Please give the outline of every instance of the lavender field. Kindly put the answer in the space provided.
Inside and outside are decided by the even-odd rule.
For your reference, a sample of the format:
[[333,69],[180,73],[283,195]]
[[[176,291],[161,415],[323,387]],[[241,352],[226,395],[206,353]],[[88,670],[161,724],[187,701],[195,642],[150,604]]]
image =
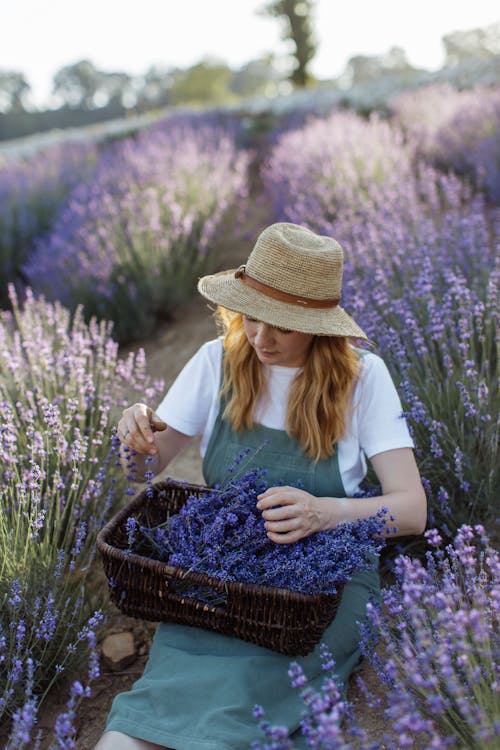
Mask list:
[[[134,400],[158,401],[163,385],[149,377],[140,343],[193,294],[198,275],[218,269],[220,242],[241,242],[241,224],[255,202],[264,201],[276,221],[295,221],[339,240],[347,251],[342,304],[362,326],[387,363],[401,395],[429,502],[428,533],[419,545],[398,550],[383,612],[372,611],[364,638],[366,653],[381,678],[381,695],[366,697],[386,717],[388,729],[380,745],[364,734],[343,701],[331,675],[332,665],[325,653],[325,690],[314,696],[307,688],[307,676],[291,666],[291,680],[303,693],[307,718],[304,731],[313,748],[500,748],[500,630],[498,357],[500,208],[500,88],[479,88],[463,92],[441,86],[399,95],[390,102],[389,115],[363,117],[350,111],[276,119],[264,138],[253,139],[246,123],[219,111],[173,117],[130,136],[99,144],[63,146],[0,167],[0,454],[3,480],[0,492],[0,716],[7,748],[73,748],[79,707],[99,674],[99,639],[108,608],[107,595],[94,587],[96,535],[126,491],[112,428],[123,405]],[[53,686],[65,679],[70,686],[67,705],[47,737],[37,731],[37,719]],[[274,727],[263,706],[255,715],[263,730],[261,750],[294,748],[285,728]],[[122,345],[135,342],[139,354],[122,357]]]

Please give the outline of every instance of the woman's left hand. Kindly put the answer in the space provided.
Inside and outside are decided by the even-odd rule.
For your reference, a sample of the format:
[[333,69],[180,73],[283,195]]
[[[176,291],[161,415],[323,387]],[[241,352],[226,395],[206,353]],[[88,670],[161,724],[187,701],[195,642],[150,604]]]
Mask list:
[[322,498],[318,498],[303,490],[287,486],[281,487],[271,487],[258,496],[257,509],[261,511],[268,537],[276,543],[292,543],[328,527]]

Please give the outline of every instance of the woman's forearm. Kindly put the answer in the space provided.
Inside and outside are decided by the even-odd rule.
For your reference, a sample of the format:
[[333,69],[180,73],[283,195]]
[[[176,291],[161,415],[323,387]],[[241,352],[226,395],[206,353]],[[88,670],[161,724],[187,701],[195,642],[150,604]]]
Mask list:
[[371,461],[382,488],[382,494],[376,497],[364,498],[338,498],[329,509],[332,516],[332,525],[344,521],[349,521],[374,515],[382,506],[388,509],[386,535],[399,536],[421,534],[425,529],[427,513],[427,505],[426,498],[412,450],[407,448],[388,451],[372,456]]
[[425,494],[422,488],[420,490],[408,491],[397,491],[375,497],[363,498],[331,498],[327,497],[317,498],[322,519],[323,528],[332,528],[341,523],[369,517],[375,515],[382,507],[387,508],[387,515],[385,535],[390,536],[399,536],[420,534],[424,531],[426,522],[426,507]]

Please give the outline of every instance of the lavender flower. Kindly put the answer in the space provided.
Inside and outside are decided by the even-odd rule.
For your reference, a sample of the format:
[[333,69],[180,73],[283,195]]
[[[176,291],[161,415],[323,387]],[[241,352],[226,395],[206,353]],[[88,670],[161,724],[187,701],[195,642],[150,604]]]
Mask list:
[[34,250],[35,241],[51,229],[52,222],[63,201],[76,184],[87,180],[90,176],[97,154],[96,146],[89,143],[63,143],[40,152],[26,159],[18,159],[0,164],[0,309],[8,305],[7,283],[12,282],[19,284],[22,265]]
[[496,87],[486,87],[478,86],[469,90],[458,91],[447,85],[434,85],[415,92],[401,94],[392,100],[390,107],[395,118],[416,140],[418,153],[442,169],[453,169],[456,173],[470,177],[480,188],[484,189],[489,198],[498,204],[500,200],[500,150],[498,136],[498,123],[500,119],[500,89]]
[[[418,736],[428,743],[442,737],[444,747],[450,744],[484,750],[496,747],[498,742],[500,702],[500,559],[481,526],[461,526],[452,544],[443,546],[437,530],[429,530],[427,537],[433,548],[426,556],[425,565],[420,560],[402,556],[395,561],[396,584],[384,591],[384,609],[369,608],[369,619],[364,632],[363,648],[387,686],[385,714],[392,719],[393,730],[408,735],[410,743]],[[374,651],[377,642],[380,649]]]
[[[259,469],[252,469],[199,497],[191,496],[177,514],[168,519],[168,524],[150,530],[145,526],[140,526],[141,535],[132,547],[136,552],[167,561],[171,565],[201,572],[225,581],[236,581],[285,588],[305,593],[335,593],[338,584],[349,579],[356,570],[363,570],[373,566],[373,558],[383,546],[384,539],[376,536],[385,528],[386,509],[382,508],[377,515],[365,520],[341,524],[332,530],[321,532],[289,545],[277,545],[268,539],[261,513],[256,509],[257,495],[266,489],[265,472]],[[136,519],[128,518],[127,525],[136,529]]]
[[34,299],[29,290],[22,308],[12,290],[12,311],[0,313],[0,511],[0,721],[16,716],[16,726],[12,725],[13,738],[20,727],[28,727],[28,713],[38,711],[46,691],[89,653],[89,681],[99,673],[94,635],[102,617],[92,618],[94,592],[87,590],[90,565],[95,555],[95,538],[102,525],[106,522],[125,483],[117,463],[118,444],[113,435],[117,413],[130,399],[158,394],[163,385],[152,383],[146,373],[144,355],[119,360],[117,344],[110,337],[109,324],[93,322],[87,326],[78,312],[74,317],[60,305]]
[[[367,735],[358,725],[353,716],[351,705],[343,697],[341,688],[334,675],[335,665],[332,656],[324,644],[319,648],[325,677],[319,692],[314,691],[308,684],[308,680],[300,665],[296,663],[291,664],[288,673],[292,687],[299,690],[304,706],[300,727],[300,734],[306,741],[308,747],[322,750],[379,750],[379,744],[369,740]],[[259,727],[266,739],[264,743],[256,741],[252,745],[252,750],[293,750],[297,747],[286,727],[274,726],[267,720],[264,708],[256,706],[253,711],[253,716],[259,723]],[[396,750],[395,745],[388,745],[389,750]],[[355,737],[356,744],[350,742]]]

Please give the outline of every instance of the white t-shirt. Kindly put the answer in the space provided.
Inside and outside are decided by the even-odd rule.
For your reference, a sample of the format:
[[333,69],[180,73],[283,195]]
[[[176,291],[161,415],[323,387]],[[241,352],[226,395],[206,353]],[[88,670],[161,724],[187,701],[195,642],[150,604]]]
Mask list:
[[[401,403],[386,365],[380,357],[367,351],[362,358],[362,370],[354,391],[352,416],[345,435],[338,443],[339,469],[347,496],[355,493],[366,473],[366,459],[384,451],[405,447],[414,447],[402,411]],[[203,457],[221,404],[219,394],[220,389],[223,346],[220,338],[205,343],[188,362],[180,373],[157,409],[157,415],[178,432],[191,436],[201,436],[200,451]],[[288,389],[299,368],[264,365],[264,371],[268,381],[268,394],[258,403],[254,417],[255,422],[271,428],[285,430],[285,425]]]

